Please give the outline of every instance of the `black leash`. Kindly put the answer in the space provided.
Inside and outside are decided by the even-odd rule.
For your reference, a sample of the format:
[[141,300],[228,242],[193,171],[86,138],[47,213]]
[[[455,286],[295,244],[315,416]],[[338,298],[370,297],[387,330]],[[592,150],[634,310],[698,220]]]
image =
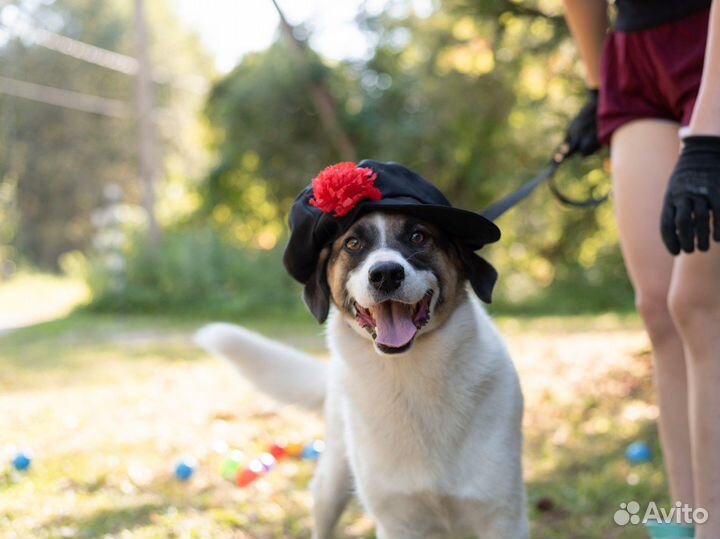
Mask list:
[[598,198],[593,197],[583,200],[577,200],[567,196],[561,192],[554,177],[556,172],[565,160],[575,152],[570,150],[567,145],[563,143],[554,153],[550,163],[545,170],[505,197],[489,206],[480,213],[489,220],[494,221],[528,197],[538,186],[546,181],[552,194],[564,205],[575,208],[589,209],[594,208],[608,200],[609,194]]

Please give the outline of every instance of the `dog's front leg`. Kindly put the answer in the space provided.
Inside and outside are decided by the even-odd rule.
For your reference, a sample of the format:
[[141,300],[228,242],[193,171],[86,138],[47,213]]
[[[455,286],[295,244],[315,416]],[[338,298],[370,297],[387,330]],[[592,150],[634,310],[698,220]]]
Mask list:
[[442,508],[437,504],[435,500],[413,496],[394,495],[390,497],[385,497],[375,504],[375,510],[372,515],[376,522],[378,539],[428,539],[448,536],[443,532],[449,529],[450,525]]
[[499,538],[516,539],[529,539],[529,525],[525,505],[524,496],[518,495],[519,502],[513,506],[503,508],[502,510],[494,509],[488,512],[476,509],[473,513],[476,517],[473,527],[474,535],[477,539],[495,539]]
[[390,530],[381,526],[378,526],[377,531],[377,539],[427,539],[425,535],[421,534],[416,534],[407,530],[398,531],[394,530]]
[[343,511],[352,493],[352,479],[348,463],[343,452],[334,449],[333,445],[340,445],[329,440],[312,481],[314,530],[312,539],[329,539],[335,526]]
[[342,418],[340,414],[340,407],[335,394],[331,393],[327,397],[326,406],[326,446],[315,473],[311,487],[313,498],[313,516],[314,522],[313,539],[329,539],[353,491],[353,481],[347,457],[345,442],[343,436]]
[[431,528],[416,529],[411,527],[403,526],[390,526],[379,524],[377,526],[377,539],[430,539],[440,537],[440,536],[445,537],[446,536]]

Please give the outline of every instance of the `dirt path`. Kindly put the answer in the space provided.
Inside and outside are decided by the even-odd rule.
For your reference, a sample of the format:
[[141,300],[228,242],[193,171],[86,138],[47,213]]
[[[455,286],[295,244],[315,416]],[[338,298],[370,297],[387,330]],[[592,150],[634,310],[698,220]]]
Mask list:
[[18,275],[11,280],[0,284],[0,336],[7,334],[12,330],[33,325],[65,316],[79,304],[85,301],[88,295],[88,291],[85,285],[79,281],[75,280],[44,275],[31,275]]

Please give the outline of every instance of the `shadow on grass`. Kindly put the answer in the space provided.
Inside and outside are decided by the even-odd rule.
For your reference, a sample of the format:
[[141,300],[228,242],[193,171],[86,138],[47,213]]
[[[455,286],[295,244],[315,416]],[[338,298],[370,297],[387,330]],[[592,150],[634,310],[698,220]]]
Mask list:
[[[644,507],[651,501],[664,505],[669,505],[656,429],[653,424],[645,424],[634,436],[610,440],[601,436],[588,437],[569,447],[556,449],[558,464],[551,472],[541,475],[528,483],[528,495],[534,529],[533,537],[537,539],[568,539],[575,537],[586,539],[643,538],[647,535],[641,526],[623,528],[614,524],[612,516],[621,504],[636,500]],[[624,452],[629,443],[638,439],[647,441],[652,446],[654,457],[651,462],[631,468],[624,460]]]
[[[648,537],[642,525],[619,527],[612,519],[620,504],[636,500],[644,509],[651,500],[664,507],[669,507],[668,491],[656,423],[650,420],[634,421],[623,420],[624,407],[631,402],[651,403],[653,391],[648,357],[645,357],[646,372],[634,376],[623,370],[608,373],[605,383],[614,390],[591,387],[585,396],[560,410],[558,414],[569,429],[567,436],[558,436],[546,426],[528,433],[527,448],[531,460],[551,464],[538,472],[528,484],[528,495],[533,525],[532,536],[538,539],[613,539],[617,538],[638,539]],[[650,462],[633,466],[626,461],[625,452],[628,445],[636,441],[645,441],[653,451]]]
[[[204,480],[182,483],[169,476],[159,476],[131,493],[122,493],[116,484],[102,482],[93,486],[78,482],[68,485],[64,488],[74,490],[84,502],[77,505],[77,510],[70,514],[64,514],[45,521],[29,536],[90,538],[109,537],[134,537],[194,537],[252,539],[270,538],[295,539],[309,539],[311,526],[310,513],[305,494],[314,467],[304,465],[292,477],[276,476],[272,488],[275,494],[268,494],[265,490],[249,491],[241,495],[236,487],[224,481],[207,484]],[[358,517],[356,512],[348,517]],[[82,496],[89,493],[93,496]]]
[[154,516],[167,511],[169,506],[163,503],[146,503],[138,505],[100,509],[84,517],[64,516],[45,523],[42,529],[47,530],[68,528],[76,530],[76,536],[91,538],[120,533],[125,530],[130,530],[148,525],[152,523]]

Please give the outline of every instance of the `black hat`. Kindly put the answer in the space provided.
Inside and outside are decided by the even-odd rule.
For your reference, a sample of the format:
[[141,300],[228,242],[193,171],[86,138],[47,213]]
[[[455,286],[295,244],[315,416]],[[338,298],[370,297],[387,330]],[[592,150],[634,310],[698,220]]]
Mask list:
[[494,223],[477,213],[453,207],[447,199],[436,187],[416,173],[397,163],[385,163],[364,159],[361,163],[341,163],[324,169],[299,195],[292,206],[289,219],[291,234],[283,259],[285,267],[292,277],[305,285],[315,273],[320,251],[336,239],[364,214],[374,211],[401,213],[417,217],[434,224],[463,245],[471,252],[500,239],[500,231]]

